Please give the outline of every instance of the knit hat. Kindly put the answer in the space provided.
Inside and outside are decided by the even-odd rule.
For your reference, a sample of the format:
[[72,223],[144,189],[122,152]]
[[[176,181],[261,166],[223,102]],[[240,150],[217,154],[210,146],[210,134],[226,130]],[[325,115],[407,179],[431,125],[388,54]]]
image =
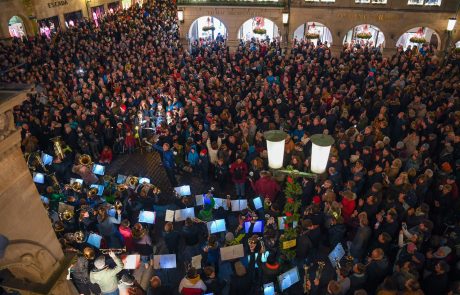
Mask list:
[[232,242],[234,239],[234,234],[231,232],[227,232],[225,236],[225,240],[228,242]]
[[313,199],[313,203],[316,204],[320,204],[321,202],[321,200],[319,196],[314,196]]
[[102,269],[106,266],[105,260],[105,256],[102,255],[98,257],[97,258],[94,263],[94,265],[97,269],[101,270]]
[[244,276],[246,273],[246,269],[242,263],[240,262],[242,261],[239,261],[235,262],[234,266],[236,275],[242,277],[240,276]]
[[134,279],[131,275],[127,274],[123,274],[122,279],[121,277],[121,282],[125,285],[131,286],[134,285]]
[[436,252],[433,253],[433,257],[440,259],[442,259],[448,256],[451,252],[452,251],[450,247],[446,246],[442,246],[438,248]]

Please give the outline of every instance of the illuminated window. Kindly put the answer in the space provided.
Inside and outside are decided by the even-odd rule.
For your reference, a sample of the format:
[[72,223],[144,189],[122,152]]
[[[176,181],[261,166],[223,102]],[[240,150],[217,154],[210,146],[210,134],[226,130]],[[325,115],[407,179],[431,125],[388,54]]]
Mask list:
[[335,2],[335,0],[305,0],[305,2],[321,2],[325,3],[329,2],[330,3]]
[[408,5],[418,5],[435,6],[440,6],[442,1],[443,0],[408,0]]
[[387,4],[387,0],[355,0],[355,3],[364,4],[372,3],[373,4]]

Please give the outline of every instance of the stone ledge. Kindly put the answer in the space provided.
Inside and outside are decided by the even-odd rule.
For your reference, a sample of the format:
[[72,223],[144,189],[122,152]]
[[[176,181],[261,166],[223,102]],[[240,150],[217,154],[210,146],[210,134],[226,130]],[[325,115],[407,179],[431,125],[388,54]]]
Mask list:
[[[5,157],[5,154],[9,152],[13,149],[19,147],[21,140],[21,130],[19,129],[12,133],[7,136],[4,140],[0,141],[0,156],[1,158]],[[2,169],[7,167],[1,167]]]

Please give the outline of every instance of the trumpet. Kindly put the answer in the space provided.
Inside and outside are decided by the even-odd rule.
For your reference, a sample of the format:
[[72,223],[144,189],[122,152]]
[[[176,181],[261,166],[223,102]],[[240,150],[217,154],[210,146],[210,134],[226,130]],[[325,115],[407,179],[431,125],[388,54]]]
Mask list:
[[92,160],[90,156],[86,154],[82,154],[84,155],[79,156],[78,161],[79,165],[80,165],[88,167],[93,165],[93,164]]
[[120,254],[126,252],[126,247],[122,247],[124,248],[112,248],[100,249],[101,253],[104,254],[109,254],[107,253],[112,252],[116,254]]
[[321,277],[323,271],[325,266],[325,262],[321,261],[318,261],[318,267],[316,271],[315,277],[315,281],[316,280],[320,281]]
[[304,294],[309,294],[309,290],[310,291],[308,287],[309,275],[309,266],[306,264],[305,263],[303,267],[304,269],[304,284],[303,286],[304,290]]
[[60,136],[59,136],[49,139],[53,142],[53,146],[55,154],[61,161],[65,158],[65,154],[63,148],[63,144],[62,140]]

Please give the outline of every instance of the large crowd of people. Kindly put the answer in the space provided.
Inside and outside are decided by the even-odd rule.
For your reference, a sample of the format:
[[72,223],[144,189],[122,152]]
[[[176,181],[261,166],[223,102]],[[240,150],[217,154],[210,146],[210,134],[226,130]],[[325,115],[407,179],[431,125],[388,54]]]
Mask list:
[[[345,46],[336,58],[326,45],[305,40],[293,42],[287,53],[278,40],[253,40],[241,43],[232,53],[223,39],[203,42],[195,40],[188,49],[181,45],[174,2],[159,0],[154,3],[106,14],[96,25],[87,19],[49,38],[37,36],[28,40],[15,40],[9,45],[0,45],[1,70],[23,65],[4,72],[0,80],[7,83],[27,83],[35,86],[26,101],[14,111],[16,124],[22,129],[22,149],[28,155],[41,151],[54,156],[45,184],[37,185],[64,250],[80,252],[69,274],[80,294],[264,294],[264,284],[274,283],[275,290],[281,293],[278,276],[296,266],[301,280],[282,293],[287,294],[337,295],[390,294],[460,294],[458,254],[460,228],[458,180],[460,176],[460,60],[453,55],[440,62],[430,45],[397,50],[391,58],[382,57],[381,49],[358,45]],[[277,129],[287,132],[283,166],[310,172],[311,135],[327,133],[335,138],[326,172],[315,180],[305,177],[295,179],[301,186],[299,217],[294,258],[286,258],[279,244],[284,228],[276,223],[286,205],[285,180],[269,172],[267,150],[263,132]],[[216,187],[207,196],[211,202],[195,207],[195,197],[172,197],[161,200],[157,186],[136,183],[117,184],[111,177],[97,177],[80,155],[89,155],[93,162],[108,166],[119,154],[134,153],[146,148],[161,155],[162,166],[172,186],[177,186],[179,173],[183,179],[197,177],[206,185]],[[162,206],[178,209],[195,208],[196,217],[177,222],[165,222]],[[120,249],[127,254],[140,254],[140,266],[134,271],[125,270],[117,251],[102,251],[98,248]],[[265,206],[257,211],[250,201],[248,209],[232,211],[231,200],[252,198],[261,196]],[[238,244],[244,245],[244,257],[222,261],[219,249]],[[155,267],[153,255],[176,254],[176,270]],[[327,256],[340,243],[347,253],[337,268]],[[226,231],[211,235],[204,222],[225,219]],[[153,224],[139,222],[140,211],[156,211],[157,221]],[[244,222],[254,224],[257,219],[264,222],[263,232],[255,233],[253,226],[245,230]],[[103,237],[99,248],[86,240],[92,232]],[[213,197],[228,191],[233,192],[218,206]],[[100,196],[89,187],[95,184],[105,185],[104,193]],[[83,185],[69,185],[71,177],[83,179]],[[56,152],[56,137],[60,137],[61,157]],[[44,172],[42,166],[30,163],[38,171]],[[200,254],[202,262],[191,261]]]

